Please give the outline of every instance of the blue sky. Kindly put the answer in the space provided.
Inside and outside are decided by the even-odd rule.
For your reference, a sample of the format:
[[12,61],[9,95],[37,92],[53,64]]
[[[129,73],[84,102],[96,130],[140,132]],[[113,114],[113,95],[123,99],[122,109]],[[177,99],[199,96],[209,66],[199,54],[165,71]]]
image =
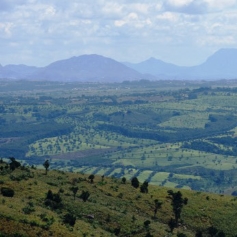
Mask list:
[[140,62],[152,57],[168,62],[187,66],[200,64],[216,51],[221,48],[237,48],[237,0],[129,0],[43,0],[0,0],[0,64],[22,64],[40,66],[45,66],[55,61],[85,54],[99,54],[119,61]]

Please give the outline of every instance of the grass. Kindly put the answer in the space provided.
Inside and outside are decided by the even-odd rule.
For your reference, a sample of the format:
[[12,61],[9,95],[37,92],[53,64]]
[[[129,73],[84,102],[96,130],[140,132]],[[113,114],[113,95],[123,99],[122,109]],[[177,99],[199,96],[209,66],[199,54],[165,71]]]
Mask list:
[[[175,229],[173,234],[169,233],[168,221],[173,215],[170,200],[167,196],[167,192],[171,187],[175,192],[180,189],[173,189],[178,184],[167,181],[166,182],[168,188],[150,185],[154,182],[161,182],[168,179],[170,174],[167,172],[156,173],[152,178],[148,188],[150,193],[144,194],[132,187],[128,179],[126,184],[122,184],[120,179],[105,177],[102,182],[100,175],[96,175],[93,184],[90,183],[86,174],[50,170],[46,176],[44,170],[28,168],[27,171],[20,169],[5,174],[1,173],[1,182],[0,187],[12,187],[15,192],[15,196],[11,198],[0,196],[0,203],[1,212],[0,216],[1,222],[0,233],[16,234],[16,233],[28,236],[48,236],[50,232],[52,236],[114,236],[113,232],[116,228],[120,228],[120,232],[117,236],[125,236],[130,235],[139,237],[145,236],[147,231],[143,224],[147,220],[151,221],[149,230],[152,235],[158,237],[167,235],[176,236],[178,232],[186,234],[189,237],[194,236],[196,230],[200,230],[204,231],[212,225],[220,230],[223,230],[228,237],[234,236],[237,231],[237,227],[235,223],[235,211],[237,207],[237,201],[234,197],[186,190],[181,190],[183,196],[188,198],[188,205],[184,206],[181,215],[182,223],[179,227]],[[47,208],[44,204],[44,200],[49,189],[54,193],[60,193],[64,207],[58,209]],[[68,212],[73,213],[76,217],[76,222],[74,226],[67,225],[62,222],[62,216]],[[157,218],[153,218],[154,215],[153,210],[155,198],[162,201],[162,206],[157,214]],[[28,172],[34,175],[31,178],[15,181],[11,179],[12,175],[17,177]],[[88,191],[90,195],[88,202],[83,202],[79,197],[82,190]],[[35,209],[29,214],[25,214],[22,210],[27,206],[30,201]],[[73,184],[79,188],[75,202],[73,199],[73,194],[70,188]],[[145,171],[140,173],[139,177],[147,178],[150,174],[150,172]],[[186,177],[182,177],[178,175],[173,175],[177,178],[199,178],[194,176]],[[87,219],[86,215],[94,215],[94,219]],[[136,170],[131,169],[130,174],[135,174]],[[112,172],[121,172],[117,168]],[[93,171],[93,168],[87,171]]]

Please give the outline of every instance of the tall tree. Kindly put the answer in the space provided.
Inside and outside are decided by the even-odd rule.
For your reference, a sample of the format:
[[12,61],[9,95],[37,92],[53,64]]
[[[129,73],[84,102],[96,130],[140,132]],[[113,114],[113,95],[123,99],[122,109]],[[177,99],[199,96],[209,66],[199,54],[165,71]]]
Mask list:
[[78,187],[76,186],[71,187],[70,189],[73,193],[74,199],[75,201],[76,194],[78,190]]
[[158,209],[160,209],[162,205],[162,202],[157,199],[154,200],[155,205],[154,212],[154,218],[156,218],[156,216]]
[[140,191],[143,193],[148,193],[148,181],[144,181],[142,185],[140,187]]
[[92,173],[88,178],[89,179],[92,184],[95,177]]
[[188,199],[182,197],[182,193],[180,191],[174,192],[171,190],[169,190],[167,191],[172,201],[171,204],[173,208],[173,212],[175,217],[175,222],[176,226],[178,225],[178,221],[181,215],[182,209],[184,204],[185,206],[188,202]]
[[9,163],[11,171],[12,170],[13,171],[17,168],[21,166],[20,162],[16,161],[17,160],[13,157],[9,157],[9,158],[11,162]]
[[49,160],[46,160],[43,164],[44,167],[46,171],[46,176],[47,174],[47,172],[50,165]]

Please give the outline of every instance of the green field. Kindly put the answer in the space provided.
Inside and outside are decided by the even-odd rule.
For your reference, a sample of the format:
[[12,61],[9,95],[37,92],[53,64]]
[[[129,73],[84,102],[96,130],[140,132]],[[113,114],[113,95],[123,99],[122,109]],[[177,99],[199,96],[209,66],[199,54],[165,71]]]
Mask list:
[[41,165],[45,159],[50,159],[51,169],[68,170],[78,172],[130,179],[135,175],[142,181],[147,180],[151,183],[158,185],[230,194],[237,190],[237,88],[237,81],[187,82],[183,83],[179,81],[158,81],[154,82],[142,80],[135,82],[113,83],[108,84],[96,83],[71,83],[12,81],[13,82],[0,81],[0,158],[14,157],[28,163]]

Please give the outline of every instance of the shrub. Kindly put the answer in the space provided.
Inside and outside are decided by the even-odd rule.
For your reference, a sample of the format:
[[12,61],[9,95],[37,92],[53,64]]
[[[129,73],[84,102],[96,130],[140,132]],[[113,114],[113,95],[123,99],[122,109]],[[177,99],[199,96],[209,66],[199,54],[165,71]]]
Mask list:
[[145,222],[143,223],[145,228],[149,228],[150,222],[151,224],[150,220],[145,220],[147,221],[143,221]]
[[66,224],[68,224],[72,226],[74,226],[76,221],[76,217],[73,215],[69,213],[65,214],[63,218],[63,222]]
[[22,208],[22,210],[24,213],[25,214],[30,214],[35,211],[35,210],[33,206],[27,205],[26,207]]
[[87,191],[82,191],[81,195],[80,196],[81,199],[85,202],[86,202],[90,195],[91,194]]
[[138,188],[139,186],[139,182],[137,178],[138,177],[133,177],[131,180],[131,184],[134,188]]
[[178,233],[177,236],[178,237],[186,237],[188,236],[182,233]]
[[122,179],[122,183],[125,184],[126,182],[126,178],[124,176]]
[[6,187],[2,187],[1,190],[2,195],[6,197],[13,197],[14,195],[14,190],[10,188]]
[[45,203],[45,205],[51,207],[52,209],[56,209],[62,207],[62,200],[59,193],[53,194],[54,193],[50,190],[48,190],[48,192],[46,196]]

